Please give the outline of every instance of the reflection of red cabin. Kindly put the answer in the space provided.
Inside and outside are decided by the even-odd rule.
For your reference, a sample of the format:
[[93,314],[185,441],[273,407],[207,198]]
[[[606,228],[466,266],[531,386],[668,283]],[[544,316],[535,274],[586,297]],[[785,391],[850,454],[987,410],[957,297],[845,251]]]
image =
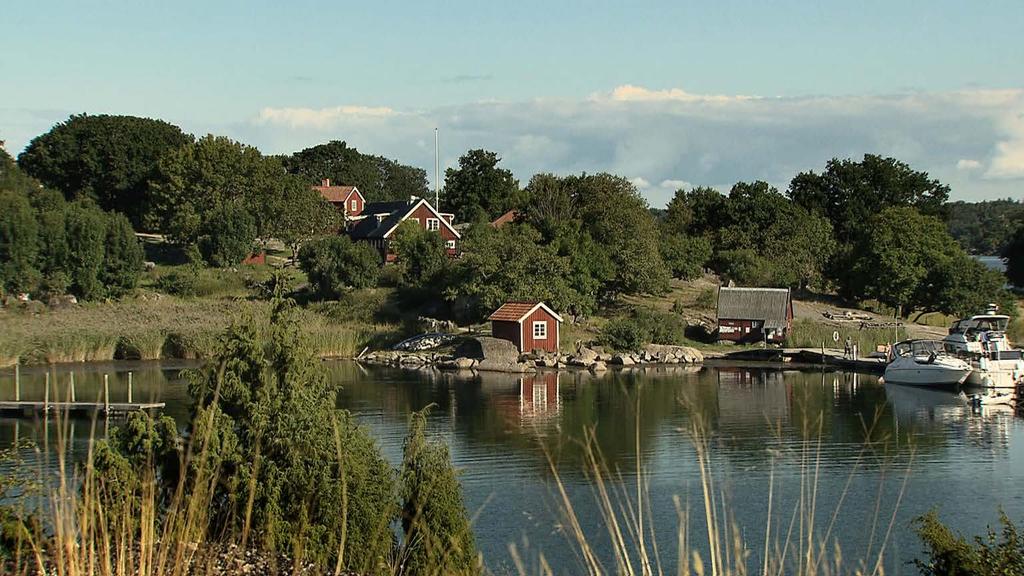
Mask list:
[[559,351],[559,325],[562,321],[561,317],[543,302],[506,302],[488,318],[492,321],[492,335],[497,338],[508,340],[514,343],[520,352],[539,350],[554,352]]
[[332,186],[329,179],[323,179],[320,186],[314,186],[313,188],[320,193],[322,197],[344,213],[345,217],[349,218],[357,216],[362,213],[365,203],[365,199],[355,186]]
[[520,416],[538,416],[544,414],[554,414],[559,411],[561,404],[559,394],[559,375],[557,371],[550,371],[524,377],[520,379]]

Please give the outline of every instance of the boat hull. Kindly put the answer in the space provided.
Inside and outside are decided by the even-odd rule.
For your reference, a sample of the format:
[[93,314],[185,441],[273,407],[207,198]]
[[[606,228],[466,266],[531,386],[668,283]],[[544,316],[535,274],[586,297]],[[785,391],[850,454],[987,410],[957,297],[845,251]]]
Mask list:
[[971,368],[955,368],[932,365],[902,366],[891,364],[885,371],[883,378],[888,383],[927,387],[957,387],[964,383],[972,372]]

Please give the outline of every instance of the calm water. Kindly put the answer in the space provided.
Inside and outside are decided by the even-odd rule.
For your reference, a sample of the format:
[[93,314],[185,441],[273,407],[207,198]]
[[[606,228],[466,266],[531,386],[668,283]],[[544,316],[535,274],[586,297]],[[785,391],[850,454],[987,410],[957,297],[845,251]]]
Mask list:
[[[700,471],[686,430],[699,414],[710,426],[711,468],[747,544],[760,549],[766,525],[769,478],[774,473],[773,531],[784,534],[799,497],[802,478],[809,480],[818,465],[817,506],[822,531],[838,508],[835,532],[848,560],[878,549],[905,480],[905,485],[887,546],[886,569],[889,574],[916,574],[906,563],[918,552],[918,541],[908,528],[910,519],[936,506],[954,527],[975,534],[996,521],[1000,504],[1013,519],[1024,519],[1024,499],[1018,487],[1024,479],[1024,421],[1008,413],[975,414],[949,393],[879,385],[871,375],[718,367],[611,372],[598,378],[582,372],[523,377],[496,374],[472,377],[360,367],[350,363],[329,364],[332,376],[342,387],[338,404],[353,411],[371,430],[392,462],[399,462],[408,413],[432,403],[431,433],[449,442],[477,528],[478,543],[490,567],[500,574],[511,570],[509,544],[514,544],[530,558],[542,552],[561,574],[579,571],[574,549],[559,528],[562,517],[548,454],[557,468],[592,543],[606,560],[611,554],[578,439],[590,428],[609,466],[620,471],[626,488],[635,490],[637,438],[651,502],[650,518],[665,568],[674,566],[676,532],[679,522],[673,497],[691,505],[690,533],[699,545],[702,525]],[[126,392],[123,370],[135,370],[135,398],[166,400],[169,413],[183,423],[188,411],[187,391],[179,373],[183,365],[123,364],[75,367],[78,398],[101,394],[103,372],[111,373],[111,394],[120,399]],[[44,443],[44,424],[0,419],[0,443],[9,444],[15,435]],[[42,372],[24,372],[22,398],[43,397]],[[91,423],[79,420],[76,424],[75,452],[84,453]],[[12,378],[0,372],[0,398],[11,398]],[[65,385],[67,371],[52,375],[53,381]],[[754,552],[747,566],[758,568],[761,558]]]

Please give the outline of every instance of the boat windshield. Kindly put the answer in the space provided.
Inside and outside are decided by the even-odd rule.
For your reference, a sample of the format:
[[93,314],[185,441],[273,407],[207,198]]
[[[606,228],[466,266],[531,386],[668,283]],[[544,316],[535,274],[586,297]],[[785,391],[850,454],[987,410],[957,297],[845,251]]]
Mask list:
[[939,341],[927,340],[916,340],[912,341],[899,342],[895,347],[895,354],[900,357],[907,356],[928,356],[934,354],[938,355],[944,352],[943,343]]
[[974,333],[979,332],[994,331],[1005,332],[1007,328],[1009,320],[1009,316],[999,315],[986,315],[982,316],[976,316],[958,321],[954,323],[950,331],[951,333],[962,332],[969,332]]

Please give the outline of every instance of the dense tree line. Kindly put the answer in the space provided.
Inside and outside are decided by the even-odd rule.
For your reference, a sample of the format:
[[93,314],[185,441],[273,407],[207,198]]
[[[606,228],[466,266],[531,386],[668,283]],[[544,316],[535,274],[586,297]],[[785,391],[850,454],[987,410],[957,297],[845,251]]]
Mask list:
[[0,149],[0,290],[10,293],[21,292],[41,292],[49,295],[72,294],[85,300],[119,296],[135,287],[142,269],[143,252],[125,215],[102,211],[91,198],[82,198],[69,202],[59,193],[44,188],[36,181],[21,172],[11,157]]
[[987,255],[999,255],[1004,251],[1024,217],[1024,203],[1007,198],[1002,200],[975,202],[952,201],[948,206],[949,216],[948,224],[950,233],[966,251],[972,254]]
[[306,184],[317,185],[324,179],[330,179],[333,185],[355,185],[368,201],[381,201],[406,199],[412,196],[424,197],[428,192],[426,173],[423,169],[400,164],[396,161],[380,156],[363,154],[343,141],[331,141],[327,143],[307,148],[288,156],[282,156],[281,161],[288,172],[300,176]]

